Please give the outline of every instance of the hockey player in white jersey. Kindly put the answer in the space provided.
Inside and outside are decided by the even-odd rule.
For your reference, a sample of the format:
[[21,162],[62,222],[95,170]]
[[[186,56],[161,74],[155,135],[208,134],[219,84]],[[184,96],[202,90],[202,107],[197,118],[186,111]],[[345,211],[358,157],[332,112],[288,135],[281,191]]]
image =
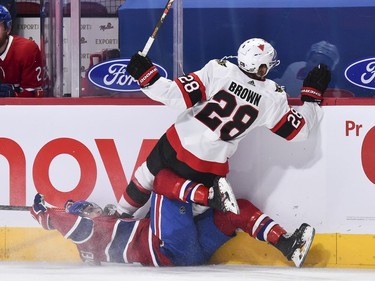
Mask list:
[[[325,65],[319,65],[310,72],[304,81],[301,93],[303,104],[298,111],[288,105],[287,96],[283,89],[273,81],[265,78],[269,71],[279,64],[275,49],[265,40],[258,38],[252,38],[241,44],[238,50],[237,65],[227,60],[211,60],[201,69],[173,80],[161,77],[149,58],[138,53],[133,56],[126,70],[138,81],[143,92],[151,98],[169,106],[183,110],[175,122],[160,139],[146,160],[136,172],[135,176],[126,188],[119,202],[118,211],[131,215],[148,201],[152,190],[155,175],[164,168],[169,168],[183,178],[202,184],[192,190],[189,184],[181,184],[173,189],[176,199],[187,202],[192,202],[226,211],[236,212],[236,206],[221,203],[233,202],[233,198],[224,196],[221,201],[211,199],[213,191],[218,192],[220,188],[212,188],[217,177],[224,179],[229,172],[228,159],[234,154],[241,139],[257,127],[264,126],[289,141],[306,140],[311,131],[318,123],[322,116],[320,105],[331,76],[329,71]],[[283,253],[289,258],[302,249],[305,243],[310,244],[313,237],[313,227],[303,224],[290,239],[294,239],[293,253]],[[230,188],[221,192],[231,194]],[[308,248],[302,255],[307,255]]]

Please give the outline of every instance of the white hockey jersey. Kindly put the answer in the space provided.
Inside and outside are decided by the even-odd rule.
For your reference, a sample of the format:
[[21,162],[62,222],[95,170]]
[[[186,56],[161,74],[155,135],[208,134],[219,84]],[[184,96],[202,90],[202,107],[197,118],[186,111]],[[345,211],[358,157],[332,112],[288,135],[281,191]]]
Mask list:
[[178,117],[174,125],[169,128],[166,134],[169,141],[177,153],[177,158],[196,170],[202,172],[206,172],[224,176],[229,172],[228,159],[234,154],[241,139],[256,127],[265,126],[275,133],[289,141],[305,140],[314,126],[318,123],[322,115],[322,110],[316,103],[306,102],[297,110],[288,105],[287,96],[283,89],[273,81],[267,79],[263,81],[251,79],[234,64],[228,61],[211,60],[200,70],[178,78],[174,81],[164,78],[159,78],[152,86],[142,89],[144,93],[151,98],[174,108],[185,109]]

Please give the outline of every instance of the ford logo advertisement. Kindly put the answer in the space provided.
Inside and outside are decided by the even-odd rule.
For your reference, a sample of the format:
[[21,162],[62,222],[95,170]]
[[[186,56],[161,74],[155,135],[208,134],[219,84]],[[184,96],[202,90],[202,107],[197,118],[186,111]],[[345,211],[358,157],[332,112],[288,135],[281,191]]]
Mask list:
[[353,84],[360,87],[370,89],[375,89],[375,58],[368,58],[354,63],[347,67],[345,71],[345,76],[348,81]]
[[[128,64],[131,59],[116,59],[102,62],[92,67],[88,73],[88,77],[89,81],[98,87],[108,90],[114,91],[129,92],[139,91],[140,88],[137,82],[126,70]],[[154,63],[158,70],[161,76],[167,78],[167,71],[162,67]]]

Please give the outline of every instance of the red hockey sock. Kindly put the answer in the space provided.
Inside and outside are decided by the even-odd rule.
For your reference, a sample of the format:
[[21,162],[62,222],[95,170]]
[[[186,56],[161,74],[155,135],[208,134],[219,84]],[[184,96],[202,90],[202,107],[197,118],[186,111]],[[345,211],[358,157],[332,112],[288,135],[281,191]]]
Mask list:
[[214,222],[217,227],[225,234],[229,236],[233,235],[236,229],[241,229],[246,232],[251,236],[257,239],[262,241],[266,241],[272,244],[276,244],[280,236],[286,232],[280,225],[276,224],[273,220],[263,213],[256,207],[248,201],[243,199],[237,200],[240,210],[240,214],[236,215],[230,212],[223,213],[215,210],[214,215]]

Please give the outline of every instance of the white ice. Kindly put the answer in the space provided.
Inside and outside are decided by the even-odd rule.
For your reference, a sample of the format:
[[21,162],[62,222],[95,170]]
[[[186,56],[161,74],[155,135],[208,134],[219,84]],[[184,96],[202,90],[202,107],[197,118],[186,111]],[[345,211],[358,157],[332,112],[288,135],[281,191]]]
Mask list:
[[193,267],[165,267],[161,268],[145,267],[138,265],[110,264],[99,266],[89,266],[78,263],[71,264],[67,263],[31,262],[0,262],[0,281],[7,281],[103,281],[114,280],[143,281],[147,280],[158,281],[198,281],[202,280],[207,281],[238,281],[243,280],[266,281],[317,281],[321,280],[328,281],[375,281],[375,269],[350,269],[328,268],[304,268],[282,267],[273,267],[242,265],[212,265]]

